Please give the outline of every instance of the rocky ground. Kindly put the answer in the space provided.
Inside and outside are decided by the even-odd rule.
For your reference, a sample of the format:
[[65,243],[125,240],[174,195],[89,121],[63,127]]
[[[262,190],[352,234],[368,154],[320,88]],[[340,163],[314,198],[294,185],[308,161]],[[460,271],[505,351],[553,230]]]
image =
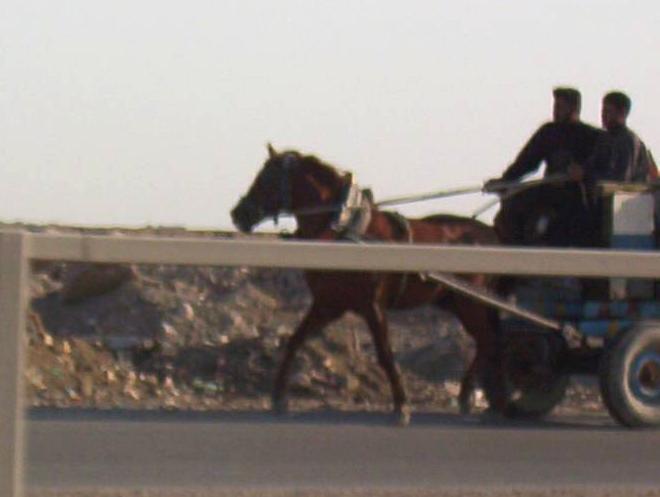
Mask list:
[[[286,340],[302,316],[310,300],[300,271],[250,268],[91,265],[60,262],[36,263],[33,268],[28,328],[29,341],[26,380],[29,406],[158,409],[267,409],[272,379]],[[378,366],[365,326],[355,316],[347,316],[318,338],[310,341],[298,358],[292,378],[292,409],[383,409],[390,404],[389,388]],[[392,339],[413,405],[418,410],[455,410],[458,380],[474,349],[470,339],[451,317],[429,307],[390,314]],[[574,382],[561,409],[602,410],[596,388]],[[160,228],[133,232],[161,236],[232,236],[228,234]],[[82,231],[72,228],[30,227],[34,231]],[[110,230],[86,229],[86,233],[106,233]]]

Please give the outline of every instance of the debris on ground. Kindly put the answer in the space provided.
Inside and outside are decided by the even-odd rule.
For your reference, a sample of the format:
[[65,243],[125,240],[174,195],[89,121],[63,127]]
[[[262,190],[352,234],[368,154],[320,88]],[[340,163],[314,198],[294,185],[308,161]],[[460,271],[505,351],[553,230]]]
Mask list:
[[[29,406],[165,409],[268,409],[272,382],[287,339],[301,320],[310,299],[300,270],[235,267],[193,267],[154,265],[82,264],[62,262],[35,262],[30,283],[31,303],[28,318],[28,357],[25,375]],[[290,377],[292,408],[383,409],[390,405],[390,388],[379,366],[366,327],[357,316],[348,315],[308,342],[298,356]],[[413,407],[420,410],[455,409],[461,375],[474,354],[474,345],[452,317],[434,308],[424,307],[410,311],[389,313],[392,342]],[[563,405],[594,411],[603,410],[596,386],[575,381]],[[197,237],[230,237],[229,233],[193,232],[176,228],[148,228],[131,233],[156,236]],[[22,226],[30,230],[104,234],[107,230]],[[485,407],[482,395],[477,397],[477,408]]]

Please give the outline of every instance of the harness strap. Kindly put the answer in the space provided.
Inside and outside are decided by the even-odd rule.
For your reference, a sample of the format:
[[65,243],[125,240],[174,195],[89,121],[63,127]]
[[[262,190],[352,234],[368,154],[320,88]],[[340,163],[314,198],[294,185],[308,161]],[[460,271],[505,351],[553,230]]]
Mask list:
[[330,226],[341,238],[348,239],[360,239],[365,233],[371,220],[372,199],[370,190],[363,190],[351,179],[342,196],[342,204]]
[[292,153],[286,153],[283,158],[282,163],[282,167],[284,174],[281,175],[280,194],[280,210],[290,213],[292,204],[291,181],[291,172],[297,164],[296,156]]
[[[412,244],[414,240],[409,220],[405,217],[397,212],[389,212],[383,212],[403,236],[404,240],[408,243]],[[397,292],[391,303],[392,306],[396,306],[406,291],[409,284],[411,273],[402,273]]]

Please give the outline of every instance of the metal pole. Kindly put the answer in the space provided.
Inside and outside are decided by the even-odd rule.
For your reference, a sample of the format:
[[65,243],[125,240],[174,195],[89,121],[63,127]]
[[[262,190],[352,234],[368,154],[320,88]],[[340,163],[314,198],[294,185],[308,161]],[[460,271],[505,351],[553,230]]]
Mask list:
[[23,460],[24,456],[23,435],[23,399],[24,395],[23,382],[23,371],[25,332],[25,317],[27,297],[28,258],[27,249],[27,236],[20,232],[0,232],[0,495],[10,497],[23,497]]

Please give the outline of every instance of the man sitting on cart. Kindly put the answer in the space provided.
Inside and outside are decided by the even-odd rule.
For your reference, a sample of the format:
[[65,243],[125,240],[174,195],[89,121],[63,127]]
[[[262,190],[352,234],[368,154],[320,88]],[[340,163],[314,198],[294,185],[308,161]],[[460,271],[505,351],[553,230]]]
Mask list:
[[658,169],[650,152],[642,141],[627,125],[627,120],[631,107],[631,100],[625,93],[614,91],[605,95],[602,102],[601,119],[606,132],[602,134],[596,144],[594,152],[586,164],[585,173],[586,179],[593,183],[597,181],[637,182],[647,183],[658,179]]
[[[614,91],[605,95],[602,102],[601,118],[602,124],[606,131],[600,138],[597,143],[593,154],[587,162],[582,173],[585,182],[593,191],[598,181],[608,181],[634,183],[653,183],[659,181],[658,168],[650,151],[643,142],[627,125],[627,120],[632,105],[631,100],[625,93]],[[655,192],[655,214],[656,246],[660,245],[660,187]],[[597,209],[601,210],[598,204],[598,196],[594,194]]]
[[[592,244],[590,203],[583,185],[573,180],[581,179],[583,170],[579,165],[585,164],[594,151],[595,146],[603,132],[594,127],[580,121],[581,99],[580,92],[573,88],[555,88],[553,92],[554,100],[552,121],[543,125],[537,130],[502,176],[486,183],[485,191],[498,191],[502,196],[501,208],[495,219],[495,228],[504,243],[516,245],[549,245],[562,246],[571,245],[580,246]],[[546,164],[544,176],[547,182],[531,189],[517,190],[514,185],[510,194],[500,186],[518,182],[524,177],[538,170],[542,162]]]

